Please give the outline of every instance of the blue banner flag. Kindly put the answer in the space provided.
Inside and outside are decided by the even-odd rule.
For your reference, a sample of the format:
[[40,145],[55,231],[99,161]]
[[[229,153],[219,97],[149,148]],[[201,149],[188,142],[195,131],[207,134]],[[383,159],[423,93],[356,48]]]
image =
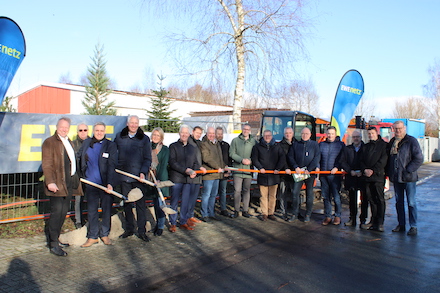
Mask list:
[[12,80],[16,72],[24,58],[26,53],[26,46],[23,34],[19,26],[12,20],[6,17],[0,17],[0,105],[1,105]]
[[353,69],[346,72],[342,78],[339,84],[336,94],[333,107],[331,119],[331,126],[336,127],[336,134],[342,138],[344,135],[351,119],[353,116],[356,108],[364,92],[364,82],[362,76],[357,70],[353,70]]

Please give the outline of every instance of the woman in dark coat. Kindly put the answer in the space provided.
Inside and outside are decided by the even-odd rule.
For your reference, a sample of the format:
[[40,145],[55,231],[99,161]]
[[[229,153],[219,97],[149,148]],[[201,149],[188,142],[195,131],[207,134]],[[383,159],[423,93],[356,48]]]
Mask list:
[[[162,181],[168,180],[168,170],[169,154],[170,152],[168,147],[163,144],[164,136],[164,132],[162,128],[159,127],[154,129],[151,134],[152,148],[152,160],[151,169],[154,173],[157,180]],[[149,194],[153,194],[153,198],[156,220],[156,225],[153,231],[155,236],[161,236],[165,225],[166,215],[160,207],[161,204],[157,189],[150,186],[150,190]],[[166,197],[169,197],[169,187],[160,188],[165,198]]]

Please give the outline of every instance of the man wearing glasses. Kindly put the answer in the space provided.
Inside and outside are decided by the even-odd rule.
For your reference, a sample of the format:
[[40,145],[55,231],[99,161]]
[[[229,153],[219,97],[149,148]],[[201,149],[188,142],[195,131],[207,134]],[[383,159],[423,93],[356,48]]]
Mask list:
[[418,178],[417,171],[423,162],[423,155],[419,144],[416,138],[407,134],[403,121],[396,121],[393,125],[395,136],[388,144],[387,148],[388,160],[388,174],[391,182],[393,182],[396,201],[396,208],[398,220],[398,224],[396,228],[391,231],[396,232],[405,232],[405,221],[404,194],[406,193],[409,217],[410,229],[407,234],[411,236],[417,235],[417,208],[415,199],[416,191],[416,182]]
[[[81,123],[77,125],[77,137],[72,143],[75,154],[77,154],[83,143],[86,139],[90,137],[88,134],[88,127],[85,123]],[[78,193],[74,193],[75,199],[75,227],[78,229],[82,227],[83,220],[82,217],[82,208],[83,204],[82,195],[84,188],[79,188],[80,192]]]

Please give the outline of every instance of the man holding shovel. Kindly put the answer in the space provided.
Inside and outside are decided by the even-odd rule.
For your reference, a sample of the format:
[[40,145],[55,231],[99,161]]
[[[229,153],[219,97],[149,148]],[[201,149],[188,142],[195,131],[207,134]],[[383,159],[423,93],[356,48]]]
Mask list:
[[[93,137],[85,140],[82,145],[78,153],[80,160],[80,171],[81,176],[94,183],[106,186],[111,191],[116,184],[116,175],[115,170],[118,154],[115,142],[110,141],[105,138],[105,123],[99,122],[93,126]],[[99,236],[105,245],[112,245],[109,236],[111,225],[111,212],[113,201],[113,196],[94,186],[86,186],[85,191],[87,195],[88,217],[89,224],[87,236],[87,241],[80,247],[88,247],[99,242],[98,238]],[[99,225],[99,215],[98,210],[100,202],[102,210],[102,218],[101,225]]]
[[[152,160],[150,139],[144,133],[139,126],[139,120],[138,116],[132,115],[128,117],[126,128],[116,135],[115,141],[118,151],[118,160],[117,169],[133,174],[138,175],[141,179],[145,179],[149,171]],[[137,217],[137,236],[142,240],[148,242],[150,240],[146,234],[147,211],[144,196],[141,199],[135,202]],[[126,238],[134,234],[134,217],[132,204],[125,204],[124,209],[126,224],[125,231],[119,238]],[[134,188],[138,187],[142,190],[146,190],[144,184],[134,179],[124,175],[120,176],[122,193],[125,197]]]

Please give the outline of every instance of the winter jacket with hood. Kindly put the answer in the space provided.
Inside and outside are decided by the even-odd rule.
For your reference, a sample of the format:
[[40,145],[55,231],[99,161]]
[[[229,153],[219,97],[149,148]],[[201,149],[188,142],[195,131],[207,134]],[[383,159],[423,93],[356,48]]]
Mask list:
[[[152,160],[150,140],[139,127],[134,137],[130,137],[128,127],[125,127],[121,132],[116,135],[115,141],[118,151],[118,161],[117,168],[121,170],[138,176],[141,173],[148,177],[150,167]],[[124,175],[120,175],[120,180],[126,182],[134,182],[137,180]]]

